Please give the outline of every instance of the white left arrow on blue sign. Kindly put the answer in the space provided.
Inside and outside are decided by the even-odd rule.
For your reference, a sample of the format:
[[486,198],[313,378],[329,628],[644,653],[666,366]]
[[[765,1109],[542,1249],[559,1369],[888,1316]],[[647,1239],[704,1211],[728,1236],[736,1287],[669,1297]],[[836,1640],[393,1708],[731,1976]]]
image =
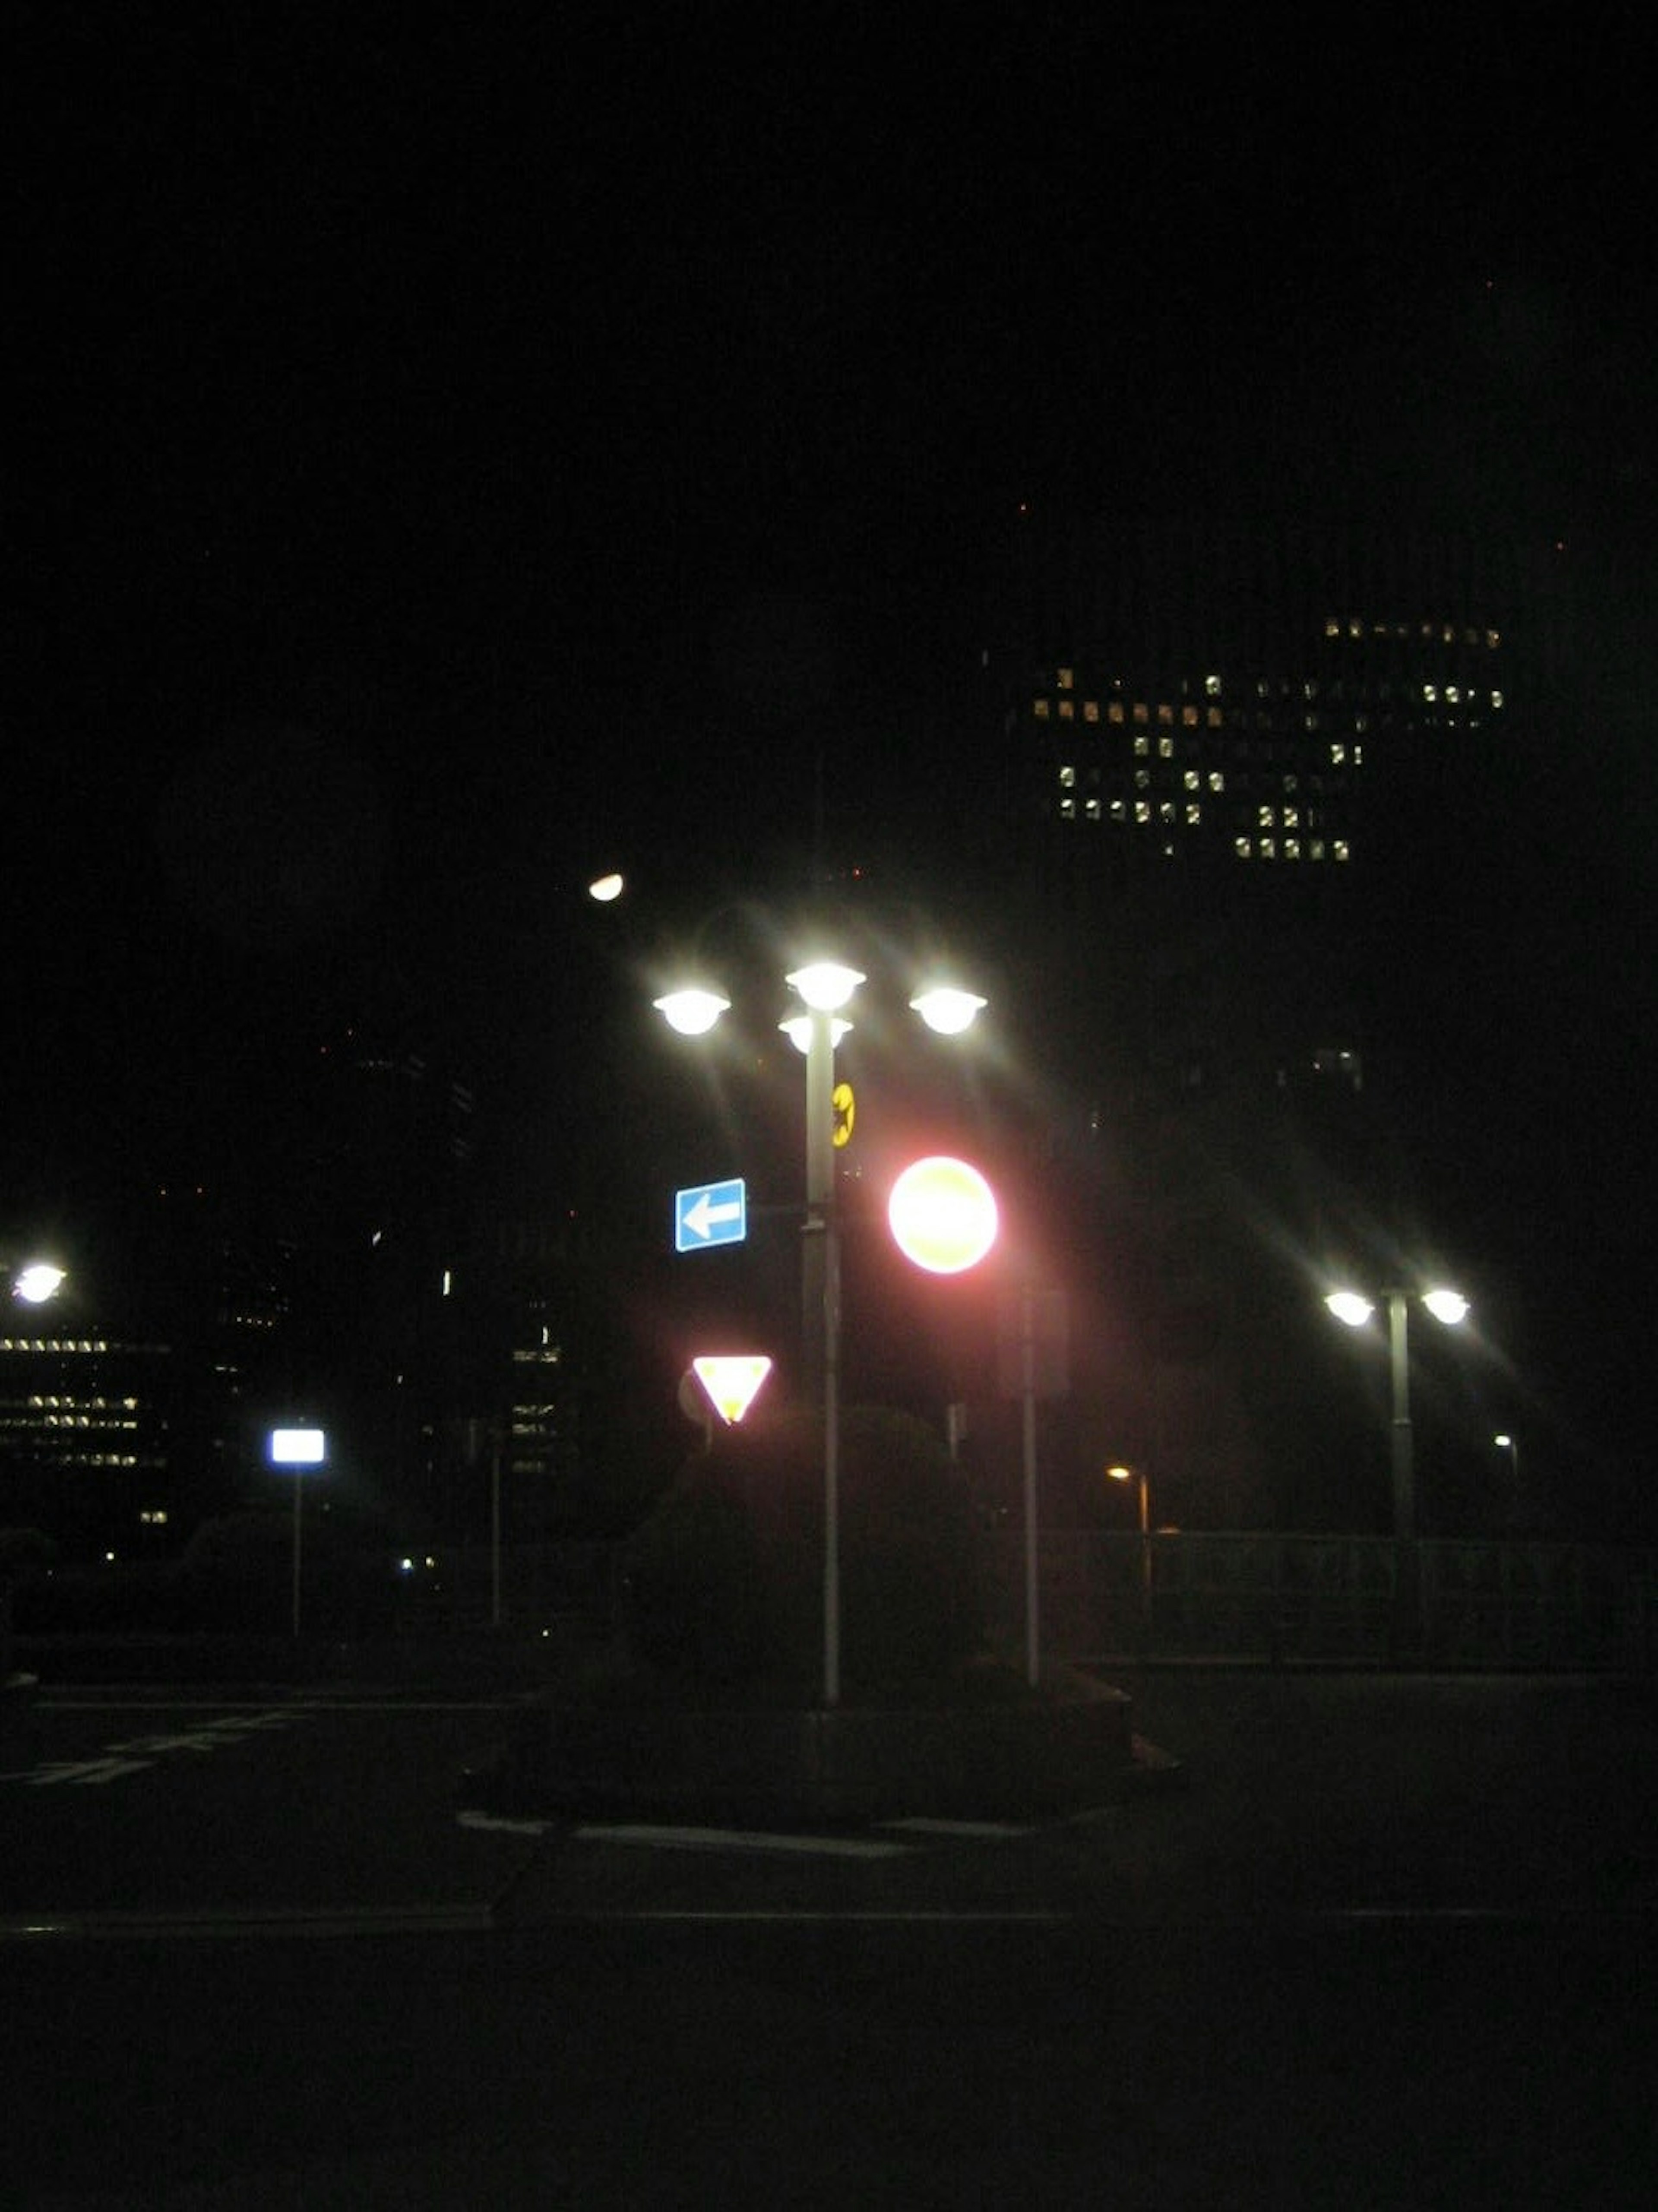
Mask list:
[[711,1185],[689,1188],[675,1194],[675,1249],[683,1252],[744,1240],[746,1233],[746,1194],[744,1179],[735,1178]]

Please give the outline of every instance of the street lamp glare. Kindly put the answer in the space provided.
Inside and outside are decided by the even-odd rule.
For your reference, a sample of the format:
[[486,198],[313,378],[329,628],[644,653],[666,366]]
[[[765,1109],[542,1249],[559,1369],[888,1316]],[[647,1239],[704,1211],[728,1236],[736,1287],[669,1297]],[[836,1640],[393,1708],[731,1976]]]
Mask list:
[[1340,1291],[1328,1294],[1324,1301],[1327,1309],[1334,1317],[1350,1328],[1363,1327],[1370,1319],[1374,1310],[1372,1303],[1360,1294],[1351,1291]]
[[835,961],[827,960],[811,963],[788,975],[785,980],[812,1011],[835,1013],[847,1005],[859,985],[867,980],[862,973]]
[[1457,1291],[1438,1287],[1425,1292],[1422,1302],[1435,1318],[1447,1326],[1456,1326],[1466,1318],[1470,1310],[1469,1301]]
[[730,1000],[718,993],[696,987],[671,991],[652,1002],[676,1031],[685,1036],[702,1035],[713,1028],[721,1014],[729,1009]]
[[597,902],[608,904],[616,901],[621,895],[625,886],[623,874],[618,871],[611,871],[601,875],[590,883],[588,888],[589,896]]
[[[785,1018],[777,1026],[802,1054],[810,1054],[812,1024],[810,1015],[797,1014]],[[854,1025],[843,1017],[831,1017],[829,1030],[831,1048],[836,1048]]]
[[982,996],[951,985],[934,984],[918,993],[908,1004],[936,1033],[956,1036],[968,1029],[988,1001]]
[[1125,1482],[1133,1480],[1133,1472],[1127,1466],[1121,1464],[1114,1464],[1108,1467],[1106,1471],[1108,1478],[1117,1481]]
[[50,1261],[36,1261],[27,1264],[18,1272],[14,1285],[14,1296],[29,1304],[43,1304],[53,1297],[65,1279],[65,1271]]

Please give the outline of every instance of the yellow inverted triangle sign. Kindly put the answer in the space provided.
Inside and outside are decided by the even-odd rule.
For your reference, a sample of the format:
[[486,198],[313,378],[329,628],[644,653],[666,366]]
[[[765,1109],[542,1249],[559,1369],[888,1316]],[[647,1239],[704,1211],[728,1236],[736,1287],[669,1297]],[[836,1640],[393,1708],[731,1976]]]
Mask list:
[[726,1423],[734,1425],[743,1419],[774,1364],[768,1355],[706,1355],[694,1358],[691,1364],[712,1404]]

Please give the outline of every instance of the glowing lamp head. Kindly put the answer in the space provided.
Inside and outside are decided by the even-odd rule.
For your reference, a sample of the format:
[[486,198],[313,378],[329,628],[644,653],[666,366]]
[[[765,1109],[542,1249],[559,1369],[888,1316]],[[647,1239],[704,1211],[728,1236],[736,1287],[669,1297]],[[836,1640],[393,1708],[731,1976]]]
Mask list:
[[1469,1301],[1461,1292],[1441,1286],[1430,1290],[1424,1295],[1423,1303],[1433,1317],[1447,1326],[1456,1326],[1466,1318],[1470,1310]]
[[993,1192],[985,1177],[968,1163],[944,1155],[917,1160],[900,1175],[889,1199],[889,1224],[902,1253],[915,1265],[930,1273],[950,1275],[967,1271],[982,1260],[993,1245],[999,1231],[999,1213]]
[[967,1030],[988,1002],[981,996],[950,985],[935,984],[917,994],[908,1004],[936,1033],[955,1036]]
[[1348,1327],[1356,1328],[1363,1326],[1370,1319],[1374,1310],[1372,1303],[1360,1294],[1348,1290],[1329,1293],[1325,1301],[1327,1309],[1334,1317]]
[[713,1028],[721,1014],[730,1007],[731,1000],[716,992],[700,988],[688,988],[670,992],[652,1003],[677,1033],[688,1036],[702,1035]]
[[13,1285],[14,1296],[26,1304],[37,1304],[45,1303],[55,1296],[65,1279],[64,1270],[54,1264],[40,1260],[27,1264],[18,1272]]
[[624,879],[620,871],[610,871],[595,878],[588,886],[589,896],[598,903],[611,903],[620,897],[624,888]]
[[[782,1019],[777,1025],[802,1054],[808,1054],[811,1049],[812,1023],[810,1016],[797,1014]],[[841,1017],[833,1017],[829,1024],[829,1037],[832,1048],[838,1047],[842,1039],[854,1027],[851,1022]]]
[[847,1005],[858,988],[866,980],[862,973],[835,961],[819,961],[805,965],[786,976],[786,981],[813,1012],[837,1012]]

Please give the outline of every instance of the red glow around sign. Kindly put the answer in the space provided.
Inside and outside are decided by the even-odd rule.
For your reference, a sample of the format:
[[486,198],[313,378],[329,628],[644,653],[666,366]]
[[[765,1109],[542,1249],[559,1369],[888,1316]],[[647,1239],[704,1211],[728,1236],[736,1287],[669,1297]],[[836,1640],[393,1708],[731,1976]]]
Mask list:
[[889,1200],[889,1222],[900,1250],[915,1265],[932,1273],[954,1274],[975,1267],[992,1249],[999,1231],[999,1216],[994,1194],[985,1177],[968,1163],[945,1156],[934,1156],[915,1162],[900,1175]]

